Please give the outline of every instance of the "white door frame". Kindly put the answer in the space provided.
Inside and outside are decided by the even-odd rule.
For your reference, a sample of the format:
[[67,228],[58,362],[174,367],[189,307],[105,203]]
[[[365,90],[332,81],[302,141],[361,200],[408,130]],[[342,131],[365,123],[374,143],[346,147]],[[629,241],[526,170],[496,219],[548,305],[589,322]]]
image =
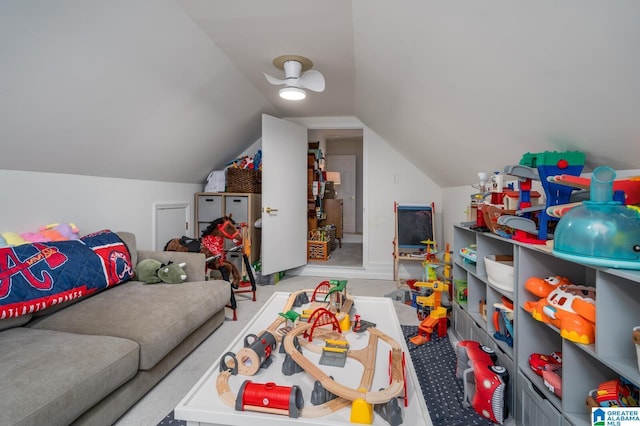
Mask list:
[[[191,225],[191,215],[190,211],[191,207],[189,203],[153,203],[153,209],[152,224],[153,228],[152,237],[152,246],[155,250],[157,246],[158,240],[158,225],[159,221],[158,218],[161,211],[167,209],[183,209],[185,213],[185,231],[186,231],[184,235],[188,236],[189,232],[189,227],[193,228]],[[192,229],[191,233],[195,232]]]
[[296,118],[284,118],[290,121],[298,123],[307,127],[307,129],[363,129],[363,165],[362,169],[363,183],[363,192],[362,196],[363,200],[363,211],[356,214],[362,214],[363,226],[363,262],[362,269],[356,268],[333,268],[325,266],[319,266],[308,264],[304,267],[296,271],[299,275],[308,276],[331,277],[339,276],[346,278],[379,278],[379,271],[367,271],[369,268],[369,250],[368,241],[369,237],[368,200],[369,196],[368,179],[368,156],[367,133],[365,130],[365,126],[357,117],[300,117]]

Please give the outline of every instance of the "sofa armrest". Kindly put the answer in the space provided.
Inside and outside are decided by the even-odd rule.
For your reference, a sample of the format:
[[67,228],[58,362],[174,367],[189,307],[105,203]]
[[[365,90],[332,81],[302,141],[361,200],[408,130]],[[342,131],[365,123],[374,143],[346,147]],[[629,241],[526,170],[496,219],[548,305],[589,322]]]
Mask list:
[[187,263],[183,268],[187,276],[186,282],[205,281],[205,271],[206,267],[204,254],[200,253],[186,252],[163,251],[137,250],[138,262],[147,259],[154,259],[164,263],[171,261],[175,263]]

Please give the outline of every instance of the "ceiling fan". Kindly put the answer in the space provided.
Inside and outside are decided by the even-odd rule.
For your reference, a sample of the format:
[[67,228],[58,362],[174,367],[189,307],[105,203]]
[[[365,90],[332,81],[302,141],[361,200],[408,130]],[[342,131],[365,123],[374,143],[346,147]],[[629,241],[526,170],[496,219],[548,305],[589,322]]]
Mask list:
[[279,79],[263,73],[268,81],[273,85],[286,85],[279,92],[280,97],[289,100],[300,100],[306,97],[305,88],[317,92],[322,92],[325,88],[325,81],[323,75],[318,71],[309,69],[313,66],[312,61],[307,58],[296,55],[284,55],[278,57],[273,60],[273,66],[285,71],[285,79]]

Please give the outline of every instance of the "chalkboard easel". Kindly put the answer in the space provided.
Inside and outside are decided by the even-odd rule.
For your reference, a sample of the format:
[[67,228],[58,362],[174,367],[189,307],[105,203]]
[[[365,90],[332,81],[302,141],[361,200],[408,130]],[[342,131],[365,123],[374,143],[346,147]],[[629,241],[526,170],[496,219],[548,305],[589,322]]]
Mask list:
[[398,280],[398,262],[402,260],[425,261],[427,245],[431,245],[431,249],[436,250],[435,236],[434,217],[435,207],[434,203],[427,205],[402,204],[394,203],[395,219],[394,262],[394,280]]

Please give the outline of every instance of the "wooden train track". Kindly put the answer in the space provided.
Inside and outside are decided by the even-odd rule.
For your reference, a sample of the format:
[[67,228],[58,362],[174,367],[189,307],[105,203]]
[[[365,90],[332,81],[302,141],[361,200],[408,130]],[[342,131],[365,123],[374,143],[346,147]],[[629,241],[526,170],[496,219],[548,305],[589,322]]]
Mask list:
[[[285,334],[281,335],[278,331],[287,319],[278,316],[266,330],[273,334],[293,361],[315,380],[319,381],[325,390],[339,397],[318,406],[304,407],[301,411],[301,417],[319,417],[327,415],[351,405],[354,400],[361,399],[370,404],[383,404],[403,394],[405,387],[404,367],[402,347],[392,338],[376,328],[371,327],[367,329],[369,339],[366,347],[356,350],[348,350],[346,355],[362,364],[364,369],[357,389],[350,388],[337,382],[311,361],[304,356],[295,346],[294,340],[298,336],[298,342],[307,350],[318,353],[322,351],[321,347],[305,340],[302,336],[306,332],[310,332],[314,325],[310,323],[299,323]],[[383,389],[372,392],[371,387],[374,379],[376,359],[379,341],[385,342],[390,348],[390,385]],[[235,408],[236,404],[236,397],[231,390],[228,382],[232,373],[228,371],[222,371],[218,376],[216,386],[219,397],[226,405]],[[339,333],[325,328],[316,328],[313,335],[322,340],[340,338]],[[346,297],[336,316],[340,322],[348,314],[353,305],[352,297]],[[291,294],[282,311],[287,312],[293,308],[296,300],[300,293],[309,293],[314,290],[303,290]],[[310,308],[326,307],[328,303],[319,303],[312,300]]]

